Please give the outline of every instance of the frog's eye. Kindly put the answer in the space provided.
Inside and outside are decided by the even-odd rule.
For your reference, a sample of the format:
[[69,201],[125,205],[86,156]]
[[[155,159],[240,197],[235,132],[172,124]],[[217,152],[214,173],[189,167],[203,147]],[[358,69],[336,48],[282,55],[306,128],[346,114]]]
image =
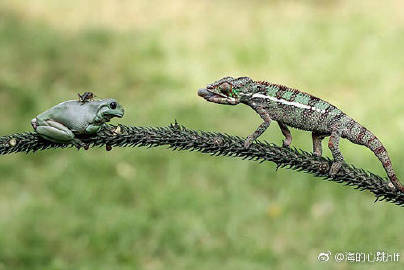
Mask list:
[[117,103],[115,102],[111,102],[110,105],[111,110],[112,109],[116,109],[117,105]]
[[223,82],[220,86],[220,93],[225,95],[228,96],[231,94],[232,87],[231,84],[230,84],[226,82],[224,84]]

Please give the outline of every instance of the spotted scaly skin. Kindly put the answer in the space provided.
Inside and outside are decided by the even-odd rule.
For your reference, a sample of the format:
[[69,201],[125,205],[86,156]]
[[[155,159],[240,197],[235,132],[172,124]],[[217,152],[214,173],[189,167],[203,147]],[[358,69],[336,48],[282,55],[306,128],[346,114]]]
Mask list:
[[328,146],[332,153],[334,160],[329,172],[331,176],[335,175],[339,170],[344,160],[339,148],[340,138],[345,138],[356,144],[368,147],[379,158],[391,182],[389,185],[392,189],[396,188],[404,193],[404,187],[399,181],[392,167],[391,161],[386,150],[378,138],[371,132],[333,105],[321,99],[304,92],[281,85],[262,81],[255,81],[247,77],[234,78],[230,77],[225,77],[199,90],[198,95],[210,102],[228,105],[246,104],[256,111],[264,121],[253,134],[247,137],[245,144],[246,149],[267,129],[272,121],[276,120],[285,138],[283,145],[287,148],[291,143],[292,137],[288,127],[300,129],[312,132],[313,146],[313,153],[319,156],[323,155],[321,142],[324,138],[330,136]]

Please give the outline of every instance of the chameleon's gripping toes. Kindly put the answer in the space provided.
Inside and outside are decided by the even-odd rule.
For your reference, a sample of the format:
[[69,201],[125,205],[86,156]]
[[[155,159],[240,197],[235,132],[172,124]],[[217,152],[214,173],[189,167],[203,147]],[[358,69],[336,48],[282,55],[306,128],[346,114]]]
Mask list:
[[53,142],[60,143],[72,143],[78,148],[83,147],[88,150],[88,145],[84,144],[80,139],[76,138],[76,135],[94,134],[98,132],[105,123],[110,121],[114,117],[123,117],[124,113],[124,109],[117,103],[115,99],[103,99],[101,100],[87,100],[84,103],[80,101],[74,100],[63,102],[38,115],[36,118],[32,119],[31,123],[35,131],[42,137]]
[[261,81],[254,81],[247,77],[233,78],[228,76],[217,81],[198,91],[198,95],[208,101],[221,104],[234,105],[241,103],[248,105],[257,112],[264,121],[257,129],[254,133],[247,137],[245,143],[245,147],[249,147],[251,143],[261,135],[269,126],[272,120],[276,120],[285,138],[283,142],[283,146],[289,146],[292,140],[288,126],[312,132],[313,146],[313,153],[321,157],[322,153],[321,141],[326,137],[330,136],[328,144],[333,156],[334,160],[330,170],[330,176],[335,175],[339,170],[344,159],[339,149],[339,141],[341,137],[346,138],[355,144],[364,145],[373,151],[374,153],[382,163],[392,184],[403,193],[404,188],[398,179],[392,167],[391,161],[386,150],[377,137],[350,117],[334,106],[325,101],[304,92],[289,88],[285,86]]

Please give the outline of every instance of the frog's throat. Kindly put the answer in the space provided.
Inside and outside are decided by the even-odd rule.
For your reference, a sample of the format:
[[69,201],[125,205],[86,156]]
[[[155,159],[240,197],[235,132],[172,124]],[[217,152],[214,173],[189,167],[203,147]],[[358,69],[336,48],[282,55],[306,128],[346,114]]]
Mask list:
[[101,115],[97,114],[93,121],[94,124],[100,125],[104,123],[109,121],[110,119],[109,120],[104,117],[102,116],[104,115]]

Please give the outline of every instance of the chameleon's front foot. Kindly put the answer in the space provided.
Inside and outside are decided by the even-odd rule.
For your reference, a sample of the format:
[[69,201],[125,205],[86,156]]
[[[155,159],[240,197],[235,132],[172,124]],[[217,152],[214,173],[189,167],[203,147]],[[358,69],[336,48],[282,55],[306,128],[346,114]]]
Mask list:
[[318,157],[321,157],[322,156],[322,152],[320,151],[314,151],[313,154]]
[[282,146],[288,148],[289,148],[291,143],[291,139],[287,140],[289,139],[284,139],[286,140],[283,140]]
[[342,162],[338,161],[334,161],[331,166],[329,173],[330,177],[334,177],[338,172],[340,169],[342,165]]

